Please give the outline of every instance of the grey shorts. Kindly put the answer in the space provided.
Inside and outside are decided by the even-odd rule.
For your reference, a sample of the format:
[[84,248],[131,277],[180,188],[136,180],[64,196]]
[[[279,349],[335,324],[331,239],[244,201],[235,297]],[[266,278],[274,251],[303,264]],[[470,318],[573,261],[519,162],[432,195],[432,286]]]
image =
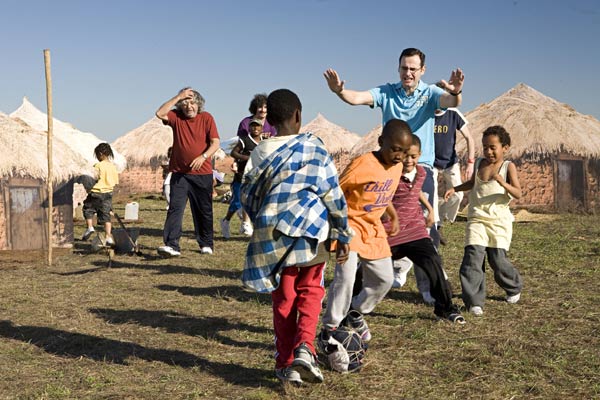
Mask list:
[[97,214],[97,220],[98,224],[103,224],[111,221],[110,211],[112,210],[112,192],[108,193],[98,193],[90,192],[84,201],[83,206],[83,214],[85,219],[92,219],[94,214]]

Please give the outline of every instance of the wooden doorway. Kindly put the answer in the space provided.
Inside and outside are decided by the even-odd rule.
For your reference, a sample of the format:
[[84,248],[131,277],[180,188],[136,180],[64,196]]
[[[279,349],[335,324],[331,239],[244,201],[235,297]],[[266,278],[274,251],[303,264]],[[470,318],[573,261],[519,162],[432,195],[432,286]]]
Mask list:
[[558,159],[555,161],[556,191],[555,204],[557,209],[568,211],[578,211],[584,208],[585,202],[585,171],[583,159]]
[[46,218],[44,214],[45,210],[42,205],[41,187],[29,186],[10,186],[8,190],[9,192],[9,206],[10,214],[9,218],[10,224],[9,230],[10,234],[9,238],[11,250],[17,250],[40,249],[46,248],[46,234],[44,222]]

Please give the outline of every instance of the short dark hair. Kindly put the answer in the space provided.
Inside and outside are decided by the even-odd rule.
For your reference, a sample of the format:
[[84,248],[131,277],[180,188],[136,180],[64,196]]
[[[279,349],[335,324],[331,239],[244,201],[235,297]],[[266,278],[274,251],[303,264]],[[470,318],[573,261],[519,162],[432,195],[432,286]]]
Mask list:
[[94,154],[96,158],[96,159],[100,160],[100,156],[104,156],[109,159],[113,159],[114,157],[112,149],[108,143],[99,143],[94,150]]
[[382,142],[385,139],[394,135],[408,136],[412,136],[412,131],[409,125],[405,121],[397,119],[390,119],[384,126],[380,138]]
[[422,68],[425,64],[425,54],[420,50],[416,48],[407,48],[402,51],[402,52],[399,58],[399,64],[401,63],[401,59],[404,57],[410,57],[416,55],[420,56],[421,66]]
[[285,121],[291,118],[296,110],[302,110],[302,105],[297,95],[289,89],[279,89],[270,93],[267,99],[267,107],[268,111],[267,116],[267,121],[272,125],[279,126]]
[[412,145],[415,146],[417,146],[421,151],[421,141],[419,137],[413,133],[412,136]]
[[258,93],[260,94],[255,94],[255,95],[251,101],[249,107],[249,112],[253,115],[255,115],[259,108],[264,105],[267,104],[267,97],[266,93]]
[[499,125],[494,125],[496,126],[491,126],[484,130],[483,137],[490,136],[497,136],[502,146],[511,146],[511,140],[510,135],[505,129],[505,128]]

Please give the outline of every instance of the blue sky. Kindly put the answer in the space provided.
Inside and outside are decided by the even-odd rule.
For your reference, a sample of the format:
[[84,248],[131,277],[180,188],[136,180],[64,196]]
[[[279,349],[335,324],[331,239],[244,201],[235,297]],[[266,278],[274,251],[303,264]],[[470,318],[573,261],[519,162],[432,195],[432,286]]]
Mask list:
[[352,107],[341,102],[327,87],[322,72],[329,67],[337,69],[349,89],[366,90],[384,83],[398,81],[397,66],[399,53],[406,47],[418,47],[427,54],[425,83],[448,78],[452,69],[460,66],[466,74],[462,109],[465,113],[500,95],[521,82],[581,112],[600,119],[600,78],[600,3],[596,0],[547,1],[535,0],[403,1],[399,0],[365,1],[320,0],[194,1],[51,1],[3,0],[0,15],[0,112],[11,113],[26,95],[39,109],[46,111],[43,48],[51,51],[54,116],[110,142],[150,119],[159,105],[188,85],[200,91],[206,99],[206,109],[215,117],[222,139],[234,137],[239,121],[248,114],[248,104],[254,94],[285,87],[297,92],[303,104],[303,123],[309,122],[319,111],[332,121],[362,135],[380,123],[380,112],[366,107]]

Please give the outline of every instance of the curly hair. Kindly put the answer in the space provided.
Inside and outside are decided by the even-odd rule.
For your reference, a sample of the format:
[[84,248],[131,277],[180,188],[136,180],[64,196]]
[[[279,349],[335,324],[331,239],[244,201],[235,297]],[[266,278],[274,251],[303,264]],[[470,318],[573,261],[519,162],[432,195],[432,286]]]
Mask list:
[[511,146],[511,141],[510,134],[506,131],[504,127],[499,125],[494,125],[496,126],[491,126],[484,130],[483,137],[490,136],[497,136],[502,146]]
[[249,107],[249,112],[253,115],[255,115],[260,107],[267,104],[267,97],[266,93],[258,93],[260,94],[255,94],[255,95],[251,101]]
[[[193,94],[192,101],[196,103],[198,107],[198,113],[202,112],[204,110],[205,100],[199,92],[195,90],[192,90]],[[185,100],[179,100],[175,105],[175,106],[177,110],[181,110],[182,105]],[[181,90],[184,90],[189,88],[185,88]]]

